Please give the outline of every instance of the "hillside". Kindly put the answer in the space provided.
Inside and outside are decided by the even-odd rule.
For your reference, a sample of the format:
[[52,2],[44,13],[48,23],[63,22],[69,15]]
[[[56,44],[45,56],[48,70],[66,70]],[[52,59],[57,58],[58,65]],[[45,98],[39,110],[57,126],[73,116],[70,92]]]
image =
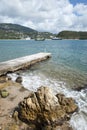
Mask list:
[[16,24],[10,24],[12,23],[9,24],[5,23],[1,23],[0,26],[0,30],[5,30],[9,31],[7,30],[12,31],[12,30],[26,33],[32,32],[34,32],[36,31],[30,28],[26,27]]
[[26,27],[16,24],[13,24],[9,23],[11,24],[5,23],[1,23],[0,26],[0,39],[20,39],[25,38],[30,36],[34,37],[32,36],[37,34],[37,31],[30,28]]
[[49,32],[39,32],[30,28],[16,24],[13,24],[9,23],[11,24],[5,23],[1,23],[0,26],[0,39],[25,39],[29,37],[32,39],[36,39],[37,36],[41,37],[45,39],[50,39],[52,38],[50,37],[55,35]]
[[62,31],[56,36],[63,39],[83,39],[83,40],[87,39],[87,32],[83,32],[79,31],[80,32],[74,31]]

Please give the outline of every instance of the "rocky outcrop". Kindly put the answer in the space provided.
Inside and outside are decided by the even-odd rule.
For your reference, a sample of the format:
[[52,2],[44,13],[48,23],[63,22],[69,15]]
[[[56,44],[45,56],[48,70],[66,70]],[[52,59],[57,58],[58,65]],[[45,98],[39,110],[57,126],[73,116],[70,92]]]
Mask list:
[[[59,126],[63,126],[70,118],[70,114],[76,111],[77,110],[77,106],[72,98],[67,98],[62,94],[58,94],[55,96],[52,92],[50,88],[46,87],[41,87],[36,91],[38,92],[33,92],[21,102],[20,102],[19,106],[19,110],[18,115],[20,119],[28,124],[32,124],[36,125],[37,128],[40,129],[38,128],[45,130],[45,129],[48,130],[48,126],[50,129],[50,130],[54,128],[55,127],[55,130],[57,130],[59,129],[56,129],[57,125],[59,128]],[[69,130],[68,128],[67,130]]]

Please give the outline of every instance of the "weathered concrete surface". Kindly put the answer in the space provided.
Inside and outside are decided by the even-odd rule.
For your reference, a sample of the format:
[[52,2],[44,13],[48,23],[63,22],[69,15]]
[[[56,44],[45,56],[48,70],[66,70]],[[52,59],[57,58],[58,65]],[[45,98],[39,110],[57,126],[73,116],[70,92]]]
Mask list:
[[6,74],[8,72],[12,72],[16,71],[20,69],[23,69],[36,63],[47,59],[50,57],[51,57],[51,53],[39,53],[35,54],[23,57],[19,58],[18,58],[4,62],[1,62],[0,65],[0,76]]

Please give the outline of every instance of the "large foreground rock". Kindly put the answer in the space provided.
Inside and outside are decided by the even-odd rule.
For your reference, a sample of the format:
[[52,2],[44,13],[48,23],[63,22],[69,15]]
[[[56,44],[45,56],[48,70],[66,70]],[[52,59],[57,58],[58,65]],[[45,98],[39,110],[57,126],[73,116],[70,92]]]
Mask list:
[[56,129],[56,126],[60,126],[64,125],[64,123],[70,119],[70,117],[71,113],[75,112],[77,110],[77,106],[72,98],[67,98],[63,95],[62,94],[58,94],[55,96],[52,92],[50,88],[46,87],[41,87],[36,91],[38,92],[33,92],[19,104],[19,111],[18,115],[20,119],[28,124],[32,124],[37,125],[35,126],[39,129],[40,127],[40,129],[44,128],[44,130],[49,126],[50,130],[55,127]]

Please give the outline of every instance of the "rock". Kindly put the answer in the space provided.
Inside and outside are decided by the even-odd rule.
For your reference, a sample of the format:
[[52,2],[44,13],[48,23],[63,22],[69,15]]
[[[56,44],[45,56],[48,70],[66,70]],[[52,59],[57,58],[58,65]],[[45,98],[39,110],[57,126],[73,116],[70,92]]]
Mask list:
[[44,110],[48,111],[52,109],[54,109],[54,105],[55,107],[59,106],[58,98],[54,95],[53,94],[50,88],[46,87],[41,87],[41,89],[40,87],[36,93],[35,93],[40,106],[42,111]]
[[57,96],[59,103],[63,108],[64,110],[65,108],[66,113],[72,113],[76,111],[77,109],[77,105],[75,105],[75,101],[71,98],[67,98],[62,94],[58,94],[55,96]]
[[66,123],[60,126],[44,126],[43,130],[73,130],[71,127],[71,125],[70,127],[68,123]]
[[20,76],[18,76],[16,80],[17,83],[22,83],[22,77]]
[[71,98],[66,98],[64,95],[60,94],[54,95],[51,90],[50,88],[46,87],[41,87],[36,91],[38,92],[33,92],[21,102],[20,102],[19,106],[18,115],[21,120],[29,124],[35,124],[38,129],[40,129],[44,128],[44,125],[46,130],[46,126],[49,126],[49,129],[51,130],[50,128],[54,126],[61,126],[67,121],[70,119],[70,114],[77,110],[77,107],[73,99]]
[[20,108],[19,112],[19,116],[21,119],[22,120],[27,121],[29,123],[36,123],[37,121],[38,114],[41,110],[36,96],[35,93],[31,93],[28,98],[25,98],[23,102],[21,102],[19,106],[20,106],[19,110]]
[[9,94],[7,90],[2,90],[1,89],[0,94],[2,98],[6,98]]
[[9,124],[7,128],[4,129],[7,130],[19,130],[19,129],[18,125],[14,124],[10,124],[10,126]]

